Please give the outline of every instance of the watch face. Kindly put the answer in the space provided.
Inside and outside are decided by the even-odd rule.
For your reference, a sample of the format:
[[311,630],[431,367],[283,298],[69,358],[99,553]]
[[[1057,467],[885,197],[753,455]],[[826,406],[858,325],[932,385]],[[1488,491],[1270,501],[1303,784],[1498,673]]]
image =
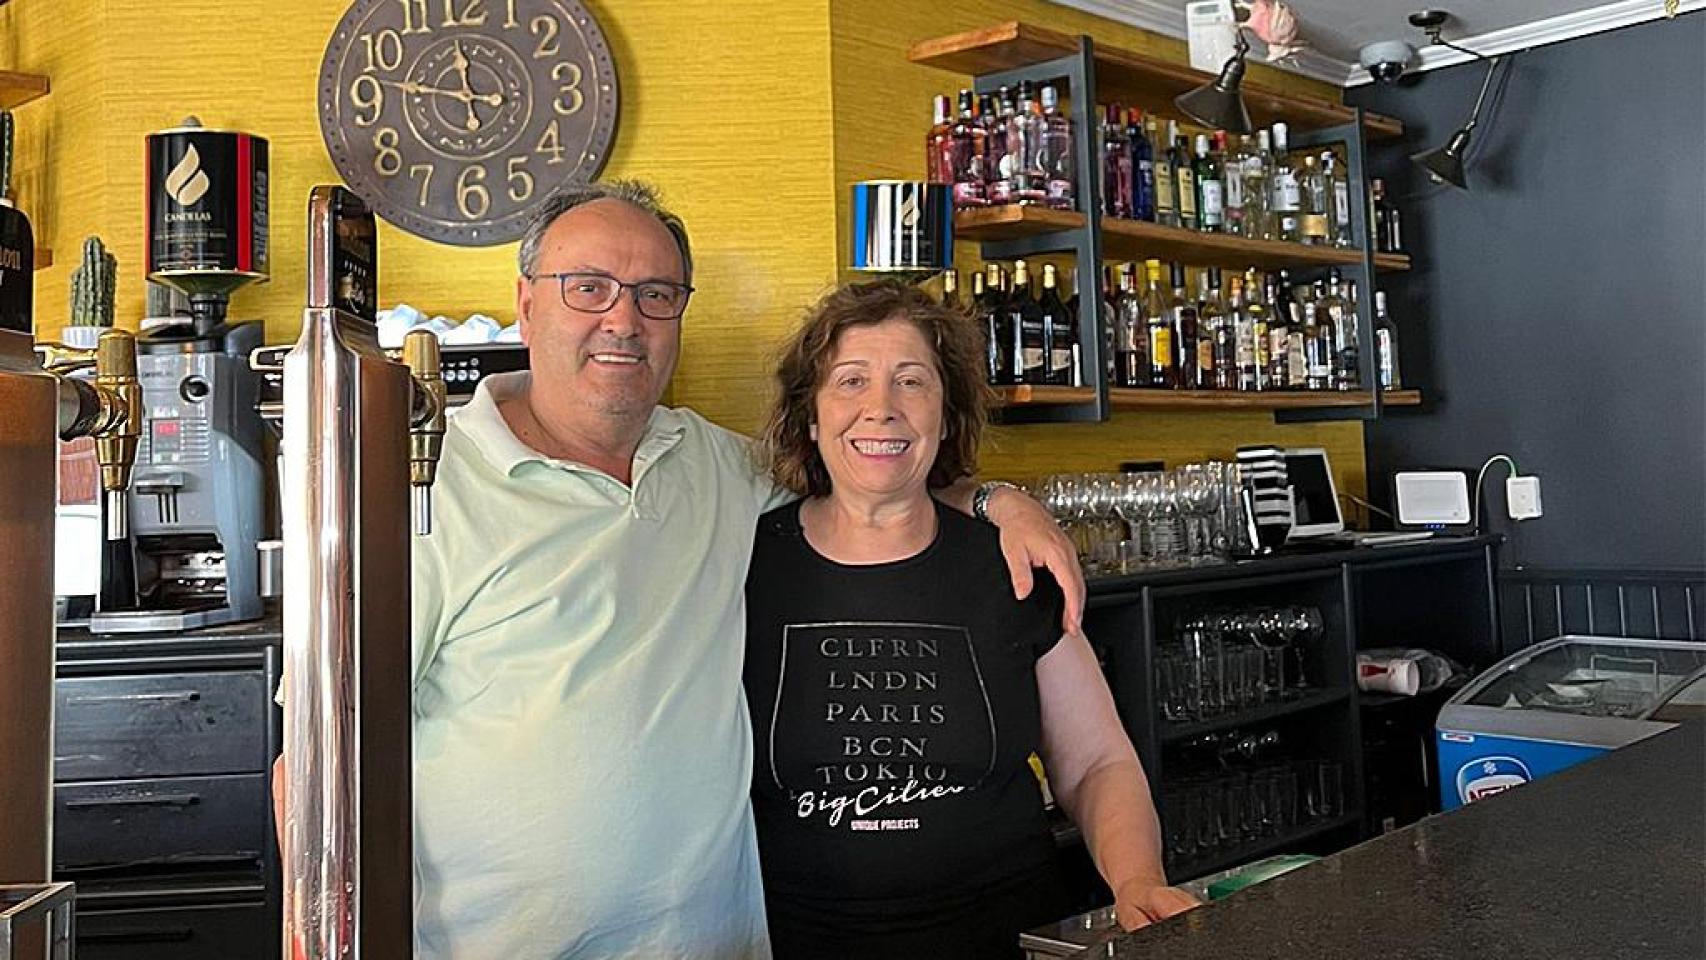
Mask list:
[[606,161],[615,130],[619,91],[613,61],[599,25],[577,0],[358,0],[337,24],[320,71],[319,110],[323,138],[342,178],[384,219],[416,235],[452,244],[478,246],[506,243],[519,237],[532,210],[563,183],[594,179]]

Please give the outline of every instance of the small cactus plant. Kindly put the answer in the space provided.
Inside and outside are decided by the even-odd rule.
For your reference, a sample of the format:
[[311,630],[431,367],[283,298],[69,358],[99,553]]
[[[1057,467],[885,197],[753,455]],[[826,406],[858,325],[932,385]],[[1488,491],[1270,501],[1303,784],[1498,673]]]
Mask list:
[[98,236],[91,236],[84,240],[82,262],[73,274],[71,282],[71,306],[70,317],[72,325],[109,327],[113,325],[116,282],[116,258],[107,250]]

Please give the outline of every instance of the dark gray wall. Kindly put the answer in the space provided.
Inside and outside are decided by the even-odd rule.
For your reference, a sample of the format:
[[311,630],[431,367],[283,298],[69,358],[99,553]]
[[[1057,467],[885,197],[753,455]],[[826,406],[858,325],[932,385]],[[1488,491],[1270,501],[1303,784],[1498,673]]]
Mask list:
[[1403,119],[1408,130],[1403,145],[1374,144],[1376,175],[1384,174],[1400,209],[1416,270],[1382,277],[1399,329],[1405,380],[1427,391],[1425,407],[1393,412],[1366,431],[1372,488],[1397,469],[1425,466],[1477,467],[1493,452],[1512,455],[1524,472],[1541,476],[1545,517],[1516,525],[1504,511],[1504,467],[1489,472],[1486,489],[1490,527],[1511,537],[1503,562],[1550,568],[1706,569],[1706,58],[1706,12],[1523,51],[1501,69],[1470,153],[1469,192],[1432,184],[1405,157],[1444,140],[1467,118],[1486,67],[1473,63],[1431,72],[1401,86],[1365,86],[1348,92],[1347,101]]

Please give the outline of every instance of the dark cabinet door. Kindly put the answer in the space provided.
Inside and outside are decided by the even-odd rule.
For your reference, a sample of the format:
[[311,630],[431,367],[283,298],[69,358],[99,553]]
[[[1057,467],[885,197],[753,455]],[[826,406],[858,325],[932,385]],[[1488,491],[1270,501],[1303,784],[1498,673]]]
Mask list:
[[81,960],[271,960],[279,955],[278,919],[265,906],[257,904],[187,907],[82,913],[77,916],[77,957]]
[[237,776],[68,784],[55,787],[54,862],[59,871],[260,861],[268,838],[268,788],[264,773]]
[[263,671],[236,671],[60,678],[56,683],[55,780],[59,782],[260,772],[268,767],[266,722],[270,701]]

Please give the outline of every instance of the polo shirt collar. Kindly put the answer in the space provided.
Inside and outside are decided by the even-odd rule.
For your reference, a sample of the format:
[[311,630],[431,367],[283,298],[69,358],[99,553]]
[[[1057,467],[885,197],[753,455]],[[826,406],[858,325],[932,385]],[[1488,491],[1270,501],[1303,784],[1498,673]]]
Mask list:
[[[469,438],[485,460],[500,473],[510,477],[523,464],[533,462],[575,470],[591,470],[582,464],[550,458],[528,446],[515,436],[499,409],[498,404],[525,391],[531,382],[531,372],[524,370],[489,375],[481,379],[471,400],[454,414],[454,422]],[[635,481],[645,469],[678,443],[686,433],[684,418],[675,411],[659,406],[652,411],[645,434],[636,449],[633,464]]]

